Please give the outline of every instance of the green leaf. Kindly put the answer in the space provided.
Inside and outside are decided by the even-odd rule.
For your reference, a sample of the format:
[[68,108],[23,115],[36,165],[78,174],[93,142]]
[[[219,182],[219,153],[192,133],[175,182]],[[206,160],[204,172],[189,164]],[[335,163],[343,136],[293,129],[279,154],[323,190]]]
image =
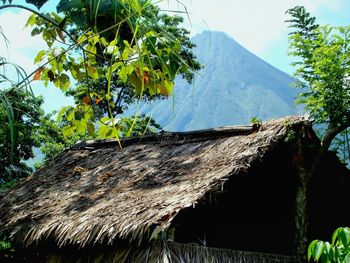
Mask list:
[[335,245],[335,243],[338,238],[339,233],[341,229],[342,228],[339,228],[335,230],[332,236],[332,245]]
[[99,129],[99,137],[102,138],[106,138],[110,135],[112,134],[112,130],[114,129],[105,125],[101,125]]
[[67,107],[63,107],[58,114],[56,119],[57,121],[58,122],[62,120],[62,116],[66,113],[67,109]]
[[98,72],[96,68],[90,65],[87,65],[87,72],[89,76],[95,80],[98,79],[99,75],[98,76]]
[[67,91],[69,89],[70,85],[70,80],[68,76],[69,75],[67,75],[63,73],[59,76],[60,85],[60,89],[64,91]]
[[115,70],[120,67],[121,65],[122,67],[122,62],[115,62],[111,67],[111,71],[113,72],[117,71]]
[[108,117],[104,117],[100,119],[100,122],[104,124],[105,123],[109,122],[110,120],[110,118]]
[[329,242],[324,242],[324,252],[328,255],[329,255],[331,248],[331,246]]
[[67,117],[67,121],[71,121],[71,122],[75,120],[75,112],[76,111],[72,110],[68,113]]
[[74,132],[74,128],[72,126],[68,125],[66,126],[65,126],[62,128],[62,132],[64,137],[68,137],[70,135]]
[[131,3],[133,8],[138,14],[140,17],[142,14],[142,6],[140,4],[139,0],[131,0]]
[[87,122],[87,125],[88,135],[93,136],[94,136],[95,132],[95,127],[93,123],[89,122]]
[[166,80],[163,81],[163,82],[166,90],[161,93],[162,94],[166,96],[168,96],[172,93],[174,85],[174,82]]
[[139,78],[138,78],[136,74],[131,74],[129,80],[130,84],[135,88],[136,94],[140,94],[142,91],[142,83]]
[[339,238],[344,247],[347,247],[350,240],[350,235],[349,231],[345,228],[341,228],[339,232]]
[[310,261],[311,257],[314,257],[314,254],[313,253],[315,249],[315,247],[318,242],[318,240],[315,240],[311,242],[308,248],[307,254],[308,258],[308,261]]
[[318,261],[323,253],[324,249],[325,246],[323,241],[317,240],[315,240],[311,242],[308,248],[307,257],[308,255],[308,260],[309,262],[311,258],[315,260],[316,261]]
[[55,78],[53,81],[54,85],[58,88],[61,88],[61,83],[59,78]]
[[81,44],[85,41],[87,40],[87,36],[84,34],[79,37],[77,42],[80,44]]
[[78,120],[75,121],[76,129],[77,132],[81,134],[85,134],[85,133],[87,130],[87,124],[85,120],[86,119],[82,119],[78,121]]
[[350,263],[350,250],[346,255],[344,259],[344,262],[348,263],[349,261]]
[[128,66],[123,66],[118,72],[118,76],[119,76],[121,81],[124,83],[126,83],[128,80],[128,78],[133,71],[134,71],[134,67],[130,65]]
[[328,256],[331,260],[332,259],[335,257],[335,247],[333,246],[332,245],[329,251]]
[[[85,46],[85,48],[89,53],[87,54],[90,58],[94,56],[97,52],[97,50],[95,44],[89,44]],[[93,37],[92,39],[90,38],[89,40],[93,40]]]
[[31,26],[35,25],[36,21],[36,14],[32,14],[28,19],[26,24],[25,27]]
[[83,80],[84,76],[82,72],[81,73],[81,68],[77,65],[75,64],[71,66],[70,69],[69,69],[73,77],[74,78],[79,82],[81,82]]
[[34,63],[37,63],[41,61],[43,57],[46,53],[46,50],[42,50],[39,52],[38,53],[34,60]]
[[129,57],[131,51],[130,48],[126,47],[122,53],[122,57],[121,55],[122,60],[127,60]]
[[318,241],[316,244],[316,246],[313,254],[316,261],[318,261],[322,254],[323,253],[324,245],[323,241]]
[[56,34],[57,34],[55,30],[44,30],[42,34],[42,36],[44,40],[50,48],[51,48],[53,44],[55,41]]

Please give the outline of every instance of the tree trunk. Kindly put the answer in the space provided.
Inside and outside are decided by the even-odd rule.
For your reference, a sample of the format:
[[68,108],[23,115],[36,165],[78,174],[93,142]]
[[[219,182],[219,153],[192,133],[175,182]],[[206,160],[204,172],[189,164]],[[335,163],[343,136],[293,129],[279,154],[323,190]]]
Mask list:
[[300,262],[306,262],[307,249],[308,243],[308,216],[307,205],[308,187],[311,176],[310,171],[302,167],[297,167],[298,177],[298,182],[296,194],[295,223],[296,230],[295,235],[295,242],[296,246],[295,249],[295,253]]
[[308,238],[308,196],[309,184],[313,176],[315,169],[318,164],[318,156],[319,152],[316,153],[316,156],[312,156],[316,152],[310,152],[311,147],[304,139],[302,134],[298,134],[293,147],[293,164],[297,172],[296,200],[295,201],[295,254],[299,262],[307,262],[307,249],[309,241]]

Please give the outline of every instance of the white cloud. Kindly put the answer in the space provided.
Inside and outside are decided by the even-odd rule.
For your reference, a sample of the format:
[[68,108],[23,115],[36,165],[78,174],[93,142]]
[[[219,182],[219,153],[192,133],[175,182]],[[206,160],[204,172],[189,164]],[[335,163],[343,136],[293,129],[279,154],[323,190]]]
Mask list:
[[[48,48],[40,36],[32,37],[30,28],[24,28],[25,25],[30,13],[26,11],[22,11],[15,13],[11,11],[0,12],[0,25],[4,34],[10,43],[8,50],[4,41],[0,37],[0,56],[6,57],[8,61],[16,64],[24,68],[28,75],[30,73],[37,68],[33,64],[34,58],[39,51]],[[43,107],[46,112],[59,109],[63,106],[69,104],[73,104],[73,100],[64,96],[60,90],[52,86],[45,88],[41,82],[33,82],[32,88],[35,94],[44,96],[45,102]],[[8,74],[12,75],[10,70]]]
[[[342,0],[279,0],[243,0],[180,0],[186,6],[191,18],[192,27],[195,32],[199,32],[206,29],[222,31],[227,33],[245,47],[254,53],[258,54],[262,54],[269,45],[287,33],[287,25],[284,21],[288,18],[285,14],[286,10],[297,5],[303,5],[314,15],[320,7],[332,10],[339,10],[341,7]],[[170,9],[183,8],[176,4],[176,0],[162,2],[162,7]]]
[[5,35],[9,39],[10,45],[7,50],[4,41],[0,40],[0,55],[6,57],[9,61],[17,64],[21,66],[28,72],[34,70],[33,60],[38,51],[45,48],[45,44],[43,40],[38,36],[34,37],[31,36],[31,30],[28,28],[24,28],[27,20],[30,15],[30,13],[26,11],[22,11],[18,13],[13,13],[10,11],[7,11],[0,13],[0,25]]

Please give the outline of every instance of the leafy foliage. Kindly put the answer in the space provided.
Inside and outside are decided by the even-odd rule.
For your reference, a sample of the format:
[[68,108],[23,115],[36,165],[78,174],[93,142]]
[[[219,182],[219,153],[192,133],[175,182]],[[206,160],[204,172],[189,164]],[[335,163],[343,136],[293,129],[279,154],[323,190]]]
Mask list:
[[315,18],[310,15],[303,7],[297,6],[287,11],[293,18],[290,22],[290,27],[294,29],[290,36],[290,55],[294,56],[296,60],[293,64],[296,68],[295,75],[298,79],[295,86],[304,90],[300,95],[297,102],[304,104],[306,108],[317,124],[325,124],[326,130],[322,139],[322,145],[324,149],[328,149],[336,136],[344,131],[350,124],[350,84],[349,80],[350,72],[350,26],[338,27],[324,26],[320,26],[315,23]]
[[[67,131],[62,127],[66,127],[66,122],[58,117],[61,120],[53,121],[53,113],[41,117],[39,126],[36,133],[34,135],[35,140],[41,142],[40,150],[44,155],[42,162],[35,164],[36,168],[40,167],[45,161],[53,158],[67,148],[72,146],[81,140],[85,140],[94,139],[98,137],[107,137],[115,130],[111,127],[111,123],[107,123],[109,118],[101,119],[107,121],[105,122],[99,132],[107,133],[98,135],[97,131],[93,131],[89,134],[76,132],[69,135],[63,134]],[[124,117],[120,119],[115,119],[114,125],[120,125],[119,129],[122,137],[137,136],[149,135],[150,134],[157,133],[161,127],[150,117],[142,115],[136,117],[136,122],[134,123],[134,120],[135,116],[131,117]],[[134,124],[131,134],[127,133],[132,129],[129,128]],[[72,106],[71,109],[75,109]]]
[[62,130],[64,123],[54,121],[53,116],[54,113],[41,116],[40,120],[40,124],[37,129],[37,132],[33,135],[35,136],[35,140],[40,142],[40,150],[44,155],[44,159],[40,164],[36,164],[36,167],[38,167],[47,160],[53,158],[58,154],[62,152],[64,149],[69,147],[73,145],[78,141],[82,139],[87,139],[91,138],[84,134],[82,135],[78,133],[74,133],[70,136],[64,137]]
[[[0,105],[0,168],[1,172],[0,179],[2,183],[18,178],[26,176],[31,170],[23,161],[33,157],[32,147],[41,145],[36,141],[33,135],[36,131],[40,117],[43,113],[39,107],[42,103],[42,99],[33,97],[27,92],[20,89],[13,88],[2,91],[7,101],[10,105],[13,114],[13,118],[11,121],[8,117],[7,111],[9,106],[1,102]],[[14,139],[12,144],[10,143],[11,131],[11,127],[13,127]]]
[[261,125],[262,124],[262,120],[255,116],[251,118],[250,123],[252,124]]
[[332,243],[322,241],[318,240],[314,240],[309,246],[308,251],[308,260],[310,261],[311,259],[317,262],[325,263],[329,263],[333,262],[338,263],[345,263],[350,262],[350,228],[346,227],[341,227],[336,229],[332,237]]
[[[125,110],[130,103],[144,98],[151,99],[168,96],[172,93],[175,75],[181,74],[187,81],[192,81],[194,72],[201,68],[191,51],[194,45],[189,41],[189,31],[178,27],[183,18],[161,14],[159,9],[149,1],[134,0],[106,1],[71,1],[61,0],[57,7],[61,15],[54,13],[46,14],[42,16],[35,14],[29,18],[27,25],[33,27],[32,35],[41,35],[46,42],[49,49],[40,51],[34,61],[39,64],[39,68],[33,80],[42,80],[46,86],[50,82],[68,94],[74,96],[76,100],[76,107],[63,109],[58,116],[65,118],[67,125],[63,127],[63,135],[68,136],[76,132],[80,134],[87,132],[90,137],[98,127],[97,136],[118,137],[131,134],[137,120],[137,113],[127,134],[121,130],[123,125],[116,124],[114,119]],[[76,86],[72,87],[72,82],[76,82]],[[95,127],[97,123],[103,124]]]
[[[303,166],[302,172],[304,184],[300,189],[302,200],[297,206],[301,207],[300,211],[303,216],[299,221],[301,226],[299,231],[297,252],[299,256],[305,250],[307,227],[306,219],[307,213],[306,205],[308,186],[321,162],[325,152],[332,146],[339,146],[331,143],[345,134],[342,146],[349,147],[347,131],[350,126],[350,84],[349,80],[350,72],[350,26],[338,27],[316,25],[316,19],[301,6],[297,6],[287,11],[293,18],[288,21],[293,31],[290,35],[290,55],[295,56],[295,61],[291,64],[296,67],[295,75],[298,79],[295,86],[304,90],[299,96],[296,103],[302,103],[311,116],[319,126],[324,129],[321,133],[321,146],[311,161]],[[332,244],[316,240],[310,243],[308,257],[317,261],[321,259],[322,262],[349,262],[346,253],[348,242],[342,238],[349,233],[347,227],[336,231]],[[345,256],[339,256],[344,252]],[[338,234],[340,239],[338,243]]]

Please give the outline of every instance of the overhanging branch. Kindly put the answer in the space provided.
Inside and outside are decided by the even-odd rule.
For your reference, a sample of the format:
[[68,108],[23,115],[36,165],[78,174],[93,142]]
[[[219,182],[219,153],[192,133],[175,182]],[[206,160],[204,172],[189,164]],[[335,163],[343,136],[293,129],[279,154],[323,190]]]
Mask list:
[[349,127],[350,127],[350,112],[349,112],[346,117],[346,118],[345,122],[341,125],[335,125],[330,124],[327,129],[326,132],[321,141],[321,150],[320,148],[321,153],[323,153],[328,150],[334,138],[340,133]]

